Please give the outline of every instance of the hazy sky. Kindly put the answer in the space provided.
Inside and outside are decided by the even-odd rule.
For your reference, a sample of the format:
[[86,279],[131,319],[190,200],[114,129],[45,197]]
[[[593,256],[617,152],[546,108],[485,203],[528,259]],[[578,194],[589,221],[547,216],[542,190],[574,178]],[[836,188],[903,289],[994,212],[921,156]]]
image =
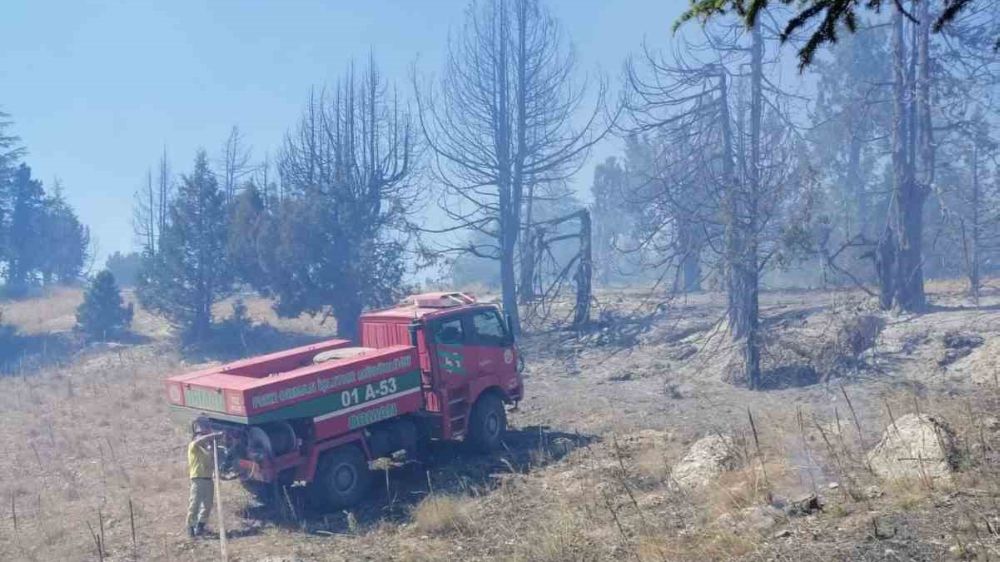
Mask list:
[[[466,4],[465,0],[202,0],[104,0],[3,0],[0,10],[0,109],[13,115],[15,131],[29,151],[26,161],[48,188],[56,176],[63,182],[66,195],[97,240],[100,255],[133,249],[131,218],[132,196],[166,145],[174,171],[187,171],[197,148],[204,147],[215,157],[233,124],[240,126],[257,157],[276,150],[285,131],[295,123],[311,86],[333,82],[352,58],[364,58],[372,48],[383,72],[408,92],[409,68],[416,60],[418,72],[438,72],[449,30],[461,25]],[[671,24],[688,0],[548,0],[576,48],[582,71],[607,73],[616,91],[622,62],[645,38],[654,45],[668,42]],[[587,165],[576,184],[589,187],[592,165]],[[596,152],[593,161],[616,149],[608,144]]]

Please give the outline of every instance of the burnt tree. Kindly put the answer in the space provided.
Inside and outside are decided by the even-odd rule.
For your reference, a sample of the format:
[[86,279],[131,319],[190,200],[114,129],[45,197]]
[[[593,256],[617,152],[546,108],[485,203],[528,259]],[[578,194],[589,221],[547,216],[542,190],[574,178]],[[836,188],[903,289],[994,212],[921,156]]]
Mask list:
[[439,204],[453,225],[433,232],[440,234],[454,233],[473,241],[448,241],[432,251],[437,254],[469,254],[498,261],[503,305],[510,316],[515,334],[520,332],[517,257],[527,252],[532,240],[522,241],[523,231],[533,228],[532,208],[540,188],[564,182],[578,170],[591,146],[604,134],[596,129],[604,95],[600,93],[592,110],[580,121],[586,89],[574,83],[575,59],[556,20],[535,0],[489,0],[471,3],[462,32],[450,45],[444,74],[438,88],[416,88],[421,124],[434,157],[431,171],[443,189]]
[[[533,226],[531,238],[532,242],[530,253],[525,255],[525,259],[531,262],[530,267],[536,274],[534,278],[526,281],[536,288],[540,298],[532,304],[547,313],[547,309],[561,294],[568,281],[572,281],[575,289],[571,326],[578,329],[586,326],[590,321],[590,310],[593,298],[592,294],[593,276],[593,243],[591,215],[589,209],[581,209],[566,215],[539,222]],[[566,241],[577,241],[576,251],[562,263],[553,250],[553,246]],[[578,225],[575,231],[565,231],[562,226],[575,221]]]
[[714,266],[727,292],[727,320],[730,336],[740,351],[740,359],[731,376],[753,388],[761,386],[761,338],[759,315],[759,286],[762,273],[780,249],[782,234],[801,198],[795,188],[804,181],[793,161],[796,153],[795,126],[787,111],[787,97],[766,76],[776,61],[767,57],[767,38],[759,25],[746,32],[732,27],[706,31],[706,42],[721,56],[718,62],[690,62],[678,53],[671,62],[647,52],[642,65],[628,65],[629,113],[632,119],[632,134],[652,134],[657,150],[650,179],[628,195],[642,211],[643,243],[664,249],[664,260],[679,272],[693,276],[691,234],[695,233],[714,256]]

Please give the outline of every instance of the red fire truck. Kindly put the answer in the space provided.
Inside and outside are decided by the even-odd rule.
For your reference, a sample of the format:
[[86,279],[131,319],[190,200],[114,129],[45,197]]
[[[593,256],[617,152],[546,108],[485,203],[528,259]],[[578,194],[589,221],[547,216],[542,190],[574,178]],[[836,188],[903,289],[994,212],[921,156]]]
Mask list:
[[397,307],[365,313],[360,320],[360,342],[331,340],[167,378],[166,393],[173,410],[187,418],[200,418],[225,434],[225,440],[242,480],[251,490],[265,484],[306,485],[311,497],[330,507],[348,506],[363,498],[371,480],[370,462],[383,457],[412,455],[428,440],[463,440],[481,451],[498,447],[506,429],[506,405],[515,404],[524,396],[517,352],[509,325],[497,305],[481,303],[464,293],[429,293],[414,296]]

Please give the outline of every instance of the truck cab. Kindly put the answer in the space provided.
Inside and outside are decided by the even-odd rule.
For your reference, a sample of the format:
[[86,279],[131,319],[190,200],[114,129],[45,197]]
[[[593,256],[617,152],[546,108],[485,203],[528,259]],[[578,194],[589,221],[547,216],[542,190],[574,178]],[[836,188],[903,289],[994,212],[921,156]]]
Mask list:
[[439,292],[416,295],[396,307],[364,313],[360,322],[361,346],[377,348],[408,343],[417,348],[421,373],[421,382],[426,414],[441,417],[432,437],[445,440],[466,439],[479,449],[489,449],[497,445],[506,419],[491,419],[504,414],[496,411],[499,405],[516,403],[523,398],[523,382],[520,374],[518,353],[509,324],[497,305],[478,302],[468,294],[456,292]]

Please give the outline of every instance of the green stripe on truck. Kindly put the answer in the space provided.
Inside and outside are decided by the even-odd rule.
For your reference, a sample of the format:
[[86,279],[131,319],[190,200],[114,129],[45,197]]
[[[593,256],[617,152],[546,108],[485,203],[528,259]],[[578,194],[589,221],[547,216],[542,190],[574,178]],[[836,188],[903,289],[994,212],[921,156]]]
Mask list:
[[201,412],[213,418],[249,425],[300,418],[311,418],[321,416],[327,418],[335,416],[339,410],[354,409],[358,406],[403,394],[420,386],[420,372],[415,370],[409,372],[349,388],[307,400],[281,408],[250,416],[239,416],[216,411],[210,408],[171,406],[179,411],[196,413]]

